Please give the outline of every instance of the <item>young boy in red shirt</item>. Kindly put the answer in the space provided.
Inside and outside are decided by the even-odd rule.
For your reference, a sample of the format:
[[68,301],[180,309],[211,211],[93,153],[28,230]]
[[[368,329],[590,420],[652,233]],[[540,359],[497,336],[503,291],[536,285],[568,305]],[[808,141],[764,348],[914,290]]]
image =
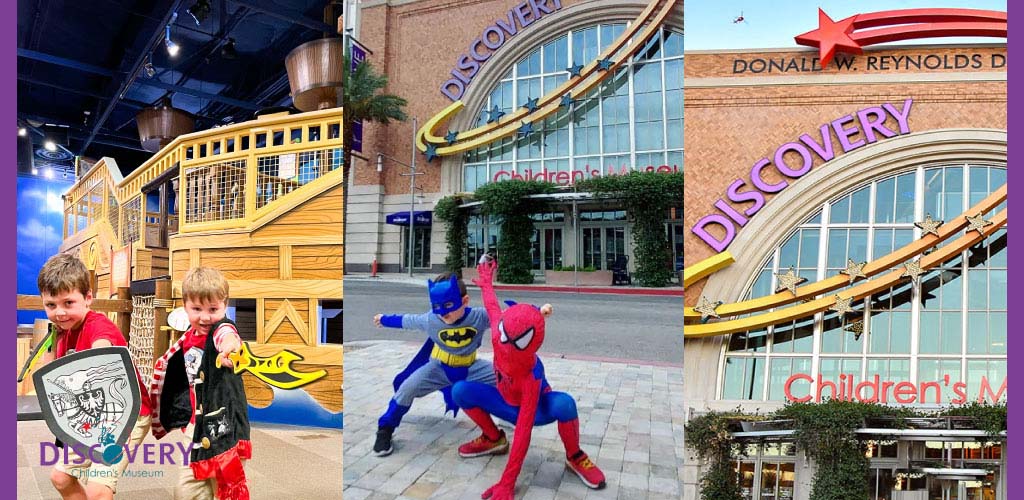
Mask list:
[[[58,329],[53,358],[59,358],[85,349],[113,346],[127,346],[124,336],[106,316],[90,310],[93,298],[88,270],[78,258],[68,254],[57,254],[48,260],[39,273],[37,283],[47,317]],[[122,454],[121,461],[109,466],[91,462],[87,457],[80,463],[73,459],[67,465],[58,460],[49,478],[64,500],[113,499],[118,479],[128,465],[128,454]],[[139,445],[149,431],[151,423],[151,407],[148,392],[140,377],[139,383],[142,402],[138,419],[126,445],[132,447]]]

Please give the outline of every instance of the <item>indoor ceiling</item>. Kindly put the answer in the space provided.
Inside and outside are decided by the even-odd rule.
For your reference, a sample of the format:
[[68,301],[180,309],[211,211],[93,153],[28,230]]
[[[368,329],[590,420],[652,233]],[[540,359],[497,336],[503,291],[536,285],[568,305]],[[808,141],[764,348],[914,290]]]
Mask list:
[[[70,165],[75,155],[98,159],[105,156],[114,157],[125,175],[152,155],[141,148],[135,121],[135,114],[169,96],[174,106],[194,114],[198,131],[215,125],[250,120],[257,109],[291,104],[284,60],[289,51],[307,41],[325,36],[337,36],[335,23],[324,23],[327,0],[93,0],[86,2],[67,0],[18,0],[18,124],[32,140],[35,164]],[[176,56],[169,55],[166,26],[171,42],[179,47]],[[58,147],[54,152],[43,147],[47,138],[53,138]]]

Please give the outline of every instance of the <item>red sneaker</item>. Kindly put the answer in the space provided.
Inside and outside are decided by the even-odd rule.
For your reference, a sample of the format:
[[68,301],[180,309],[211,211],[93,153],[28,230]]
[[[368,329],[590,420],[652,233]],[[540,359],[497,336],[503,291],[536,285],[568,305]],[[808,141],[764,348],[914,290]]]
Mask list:
[[566,459],[566,464],[581,480],[588,487],[594,489],[603,489],[606,485],[605,477],[603,473],[589,458],[586,453],[581,450],[574,455]]
[[459,447],[459,453],[461,457],[468,458],[476,457],[486,455],[498,455],[508,452],[508,443],[505,432],[502,429],[497,440],[490,440],[483,434],[470,442],[464,444]]

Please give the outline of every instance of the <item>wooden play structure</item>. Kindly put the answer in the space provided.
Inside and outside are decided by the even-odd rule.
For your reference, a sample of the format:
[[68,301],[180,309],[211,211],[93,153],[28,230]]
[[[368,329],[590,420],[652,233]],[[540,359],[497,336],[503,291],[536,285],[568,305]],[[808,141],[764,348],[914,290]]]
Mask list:
[[[118,287],[130,287],[132,303],[130,342],[139,367],[150,368],[177,333],[165,326],[168,310],[181,304],[180,282],[189,268],[202,265],[219,269],[228,278],[239,330],[255,358],[268,358],[287,350],[300,357],[290,365],[297,372],[327,372],[314,381],[294,389],[307,392],[325,411],[342,412],[342,339],[326,336],[322,311],[341,309],[343,264],[341,108],[297,114],[280,113],[237,124],[179,136],[124,179],[113,158],[104,158],[78,179],[64,198],[64,230],[61,251],[77,253],[96,277],[98,299],[116,296]],[[249,372],[243,372],[249,404],[259,408],[271,405],[275,389]]]

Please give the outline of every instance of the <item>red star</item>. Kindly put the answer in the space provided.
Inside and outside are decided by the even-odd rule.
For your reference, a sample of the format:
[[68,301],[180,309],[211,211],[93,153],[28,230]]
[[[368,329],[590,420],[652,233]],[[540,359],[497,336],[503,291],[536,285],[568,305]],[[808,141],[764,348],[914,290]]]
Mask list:
[[819,8],[819,28],[797,36],[795,40],[798,44],[813,47],[818,47],[822,67],[826,67],[833,57],[837,48],[844,52],[858,54],[864,53],[861,46],[849,36],[854,30],[854,22],[857,16],[852,16],[837,22],[833,21],[823,10]]
[[84,422],[82,426],[83,430],[85,430],[87,431],[91,429],[91,424],[88,422]]

